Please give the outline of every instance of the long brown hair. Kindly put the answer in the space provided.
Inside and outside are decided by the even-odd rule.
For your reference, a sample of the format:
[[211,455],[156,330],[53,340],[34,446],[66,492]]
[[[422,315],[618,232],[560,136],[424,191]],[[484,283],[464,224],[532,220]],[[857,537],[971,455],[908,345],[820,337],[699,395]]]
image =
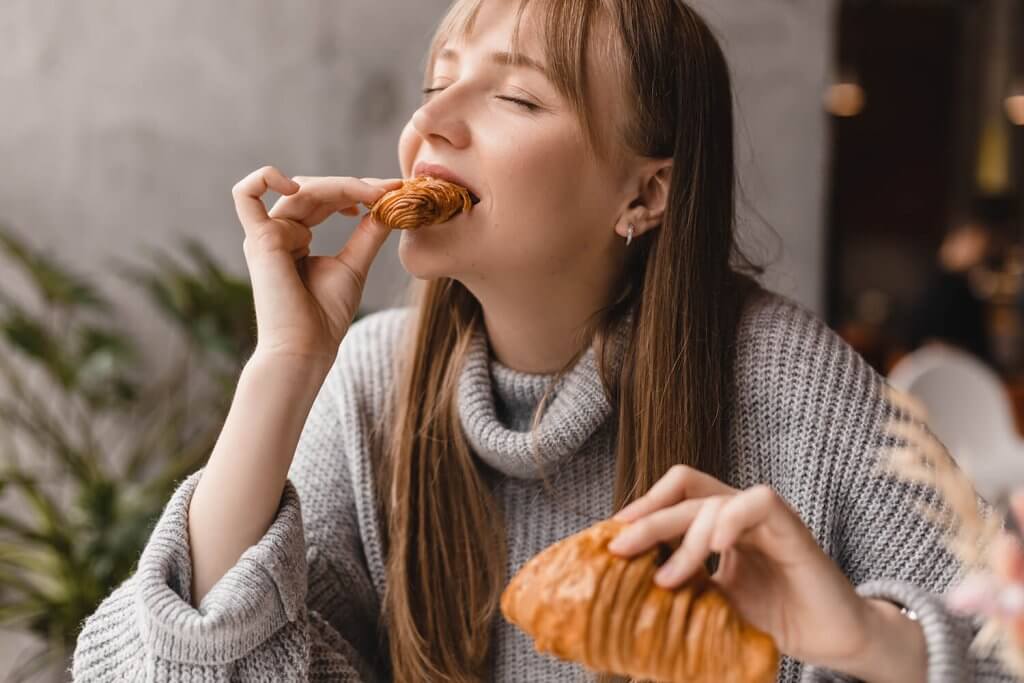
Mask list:
[[[721,477],[726,458],[735,330],[744,292],[757,287],[743,271],[753,269],[739,253],[734,242],[734,171],[732,93],[728,67],[717,41],[701,18],[680,0],[517,0],[520,21],[528,5],[537,9],[544,26],[546,57],[557,88],[572,104],[595,150],[601,150],[587,106],[586,58],[588,39],[599,20],[609,27],[619,45],[608,57],[621,74],[627,111],[619,131],[627,149],[646,157],[673,160],[672,180],[662,226],[638,239],[622,277],[619,298],[597,314],[585,341],[598,347],[603,379],[617,417],[615,504],[618,508],[647,490],[674,464],[684,463]],[[395,681],[481,681],[488,676],[491,628],[507,576],[503,517],[492,491],[492,473],[476,460],[461,430],[456,399],[457,382],[473,332],[483,321],[479,303],[460,282],[444,278],[415,285],[414,318],[407,345],[398,358],[398,375],[386,429],[385,461],[377,468],[381,514],[386,521],[387,573],[384,620]],[[425,76],[431,78],[434,56],[442,41],[470,31],[482,0],[457,0],[437,30]],[[613,349],[612,331],[622,320],[630,320],[627,349]],[[620,353],[620,362],[608,362],[612,353]]]

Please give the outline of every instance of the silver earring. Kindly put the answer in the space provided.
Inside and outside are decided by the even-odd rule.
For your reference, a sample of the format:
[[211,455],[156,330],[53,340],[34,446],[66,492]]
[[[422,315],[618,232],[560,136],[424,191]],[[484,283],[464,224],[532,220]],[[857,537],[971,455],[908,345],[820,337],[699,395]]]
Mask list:
[[633,240],[635,227],[633,223],[628,224],[628,229],[626,242],[626,246],[629,246]]

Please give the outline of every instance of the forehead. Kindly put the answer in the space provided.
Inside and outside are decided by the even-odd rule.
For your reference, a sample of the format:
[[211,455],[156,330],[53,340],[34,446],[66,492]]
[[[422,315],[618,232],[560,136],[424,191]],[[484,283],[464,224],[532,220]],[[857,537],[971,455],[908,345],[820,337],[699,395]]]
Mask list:
[[596,71],[603,71],[617,55],[604,4],[599,0],[463,0],[455,3],[437,32],[431,50],[431,61],[453,48],[469,46],[528,57],[544,65],[565,71],[570,62],[584,62]]
[[603,0],[462,0],[454,5],[439,29],[432,46],[427,72],[428,77],[432,75],[435,64],[457,63],[463,54],[472,52],[472,58],[501,63],[509,68],[528,69],[542,73],[575,112],[591,136],[611,132],[607,127],[622,119],[623,87],[621,49]]
[[437,61],[459,61],[460,52],[471,48],[491,58],[496,55],[503,58],[489,61],[503,61],[509,66],[527,66],[535,68],[550,77],[545,51],[543,26],[527,0],[468,0],[456,4],[439,30],[431,50],[431,64]]

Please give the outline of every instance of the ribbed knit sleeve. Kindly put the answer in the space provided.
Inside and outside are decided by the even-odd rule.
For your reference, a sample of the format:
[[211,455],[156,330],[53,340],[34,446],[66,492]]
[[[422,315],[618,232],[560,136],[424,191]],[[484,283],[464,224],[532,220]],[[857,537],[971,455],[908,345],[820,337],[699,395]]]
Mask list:
[[181,483],[167,504],[142,553],[136,573],[114,590],[85,622],[74,653],[72,673],[75,681],[141,681],[164,682],[248,680],[283,681],[369,681],[381,679],[377,632],[378,604],[363,558],[344,449],[345,439],[335,390],[337,365],[319,392],[304,427],[276,516],[266,534],[248,549],[203,599],[198,609],[192,607],[190,592],[192,568],[188,529],[189,502],[203,472],[197,472]]
[[[769,401],[779,416],[772,428],[776,433],[775,445],[784,451],[772,455],[773,460],[804,463],[791,473],[784,496],[796,502],[812,528],[824,529],[819,540],[864,597],[890,601],[917,613],[928,649],[928,682],[933,683],[975,680],[980,682],[1013,681],[995,659],[977,659],[967,650],[976,630],[970,620],[953,615],[945,608],[941,596],[962,573],[961,562],[946,548],[946,531],[921,516],[920,507],[940,504],[937,493],[930,488],[897,480],[880,468],[880,455],[895,443],[887,434],[887,424],[894,413],[885,396],[885,381],[828,326],[795,304],[781,300],[759,309],[762,329],[758,338],[766,347],[758,365],[771,373],[768,382],[776,393]],[[850,679],[822,669],[805,666],[802,678],[806,683]]]

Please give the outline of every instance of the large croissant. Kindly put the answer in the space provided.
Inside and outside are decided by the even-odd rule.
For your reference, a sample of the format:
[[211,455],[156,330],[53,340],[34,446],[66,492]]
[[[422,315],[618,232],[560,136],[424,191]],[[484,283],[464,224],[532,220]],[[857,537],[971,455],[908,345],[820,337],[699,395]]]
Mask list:
[[386,193],[370,206],[373,218],[379,222],[396,229],[413,229],[423,226],[447,221],[462,211],[469,211],[474,205],[469,191],[462,186],[443,180],[427,176],[421,176],[410,180],[403,181],[403,187]]
[[504,617],[534,638],[536,649],[583,664],[593,670],[639,679],[679,683],[767,683],[775,681],[780,656],[771,637],[745,624],[704,570],[675,591],[661,588],[652,581],[658,566],[659,549],[628,559],[613,555],[606,546],[625,525],[608,519],[549,547],[528,562],[513,579],[500,598]]

